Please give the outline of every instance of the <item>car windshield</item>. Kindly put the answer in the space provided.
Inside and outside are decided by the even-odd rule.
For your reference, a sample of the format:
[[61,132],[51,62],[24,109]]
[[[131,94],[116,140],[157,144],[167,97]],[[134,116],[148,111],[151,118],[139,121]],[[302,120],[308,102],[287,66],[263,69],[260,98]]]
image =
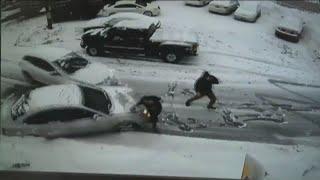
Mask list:
[[89,61],[85,59],[77,54],[73,52],[69,54],[68,54],[60,59],[55,61],[54,64],[59,67],[65,72],[68,74],[71,74],[85,67],[89,64]]
[[109,114],[112,106],[111,101],[109,98],[109,96],[104,92],[103,91],[88,87],[80,86],[79,86],[82,93],[83,99],[82,101],[84,106],[106,114]]
[[27,94],[23,94],[13,105],[11,109],[11,115],[13,120],[15,120],[19,117],[25,114],[29,109],[28,99],[29,97],[29,93],[25,93]]

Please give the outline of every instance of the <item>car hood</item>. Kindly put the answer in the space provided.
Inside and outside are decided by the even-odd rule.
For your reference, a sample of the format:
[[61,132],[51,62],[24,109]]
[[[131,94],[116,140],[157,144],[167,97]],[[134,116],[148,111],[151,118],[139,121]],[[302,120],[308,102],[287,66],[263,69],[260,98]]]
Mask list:
[[76,80],[79,81],[91,84],[99,84],[104,83],[111,79],[113,79],[115,78],[113,69],[109,68],[105,65],[100,63],[91,63],[84,68],[83,68],[77,71],[73,74],[72,73],[71,78]]
[[135,101],[130,94],[132,93],[132,90],[129,88],[125,86],[107,86],[103,85],[105,86],[100,86],[102,89],[106,91],[110,98],[112,103],[112,108],[111,112],[114,114],[130,112],[130,108],[136,103]]
[[183,31],[183,32],[171,30],[168,29],[168,30],[160,28],[159,30],[158,28],[150,38],[151,41],[158,42],[170,41],[171,42],[179,42],[194,43],[198,43],[198,38],[196,33],[188,31]]
[[249,10],[241,8],[239,8],[235,11],[234,15],[239,16],[250,17],[254,17],[256,16],[256,12],[253,10]]

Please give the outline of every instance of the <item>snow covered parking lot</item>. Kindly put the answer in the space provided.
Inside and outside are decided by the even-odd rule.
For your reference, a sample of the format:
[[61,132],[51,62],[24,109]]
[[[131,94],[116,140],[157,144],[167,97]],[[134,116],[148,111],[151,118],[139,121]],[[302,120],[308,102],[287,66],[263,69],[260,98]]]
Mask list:
[[[6,158],[0,160],[0,169],[6,169],[14,162],[27,161],[31,162],[31,170],[44,170],[134,173],[124,159],[130,159],[138,164],[157,164],[151,157],[157,157],[160,163],[145,170],[143,165],[135,172],[144,174],[175,175],[215,176],[207,167],[214,164],[218,154],[230,149],[230,155],[239,151],[251,154],[264,165],[269,175],[264,179],[318,179],[320,164],[320,78],[320,62],[319,58],[320,48],[320,15],[283,7],[268,1],[261,2],[262,12],[257,22],[253,24],[234,20],[232,15],[224,16],[208,13],[208,6],[198,8],[187,6],[181,1],[158,1],[162,11],[159,17],[162,28],[176,32],[192,32],[198,35],[200,45],[198,56],[186,58],[178,64],[168,64],[156,59],[133,57],[88,57],[80,46],[79,34],[75,33],[76,28],[84,26],[88,21],[75,21],[54,24],[54,30],[46,30],[46,18],[42,16],[22,21],[9,21],[1,25],[1,76],[6,78],[6,82],[1,79],[1,94],[4,90],[2,85],[10,86],[11,79],[24,81],[14,64],[18,62],[5,63],[2,59],[12,59],[12,55],[19,50],[19,46],[34,46],[43,44],[71,49],[83,55],[90,60],[105,64],[114,70],[121,81],[134,90],[134,98],[138,99],[144,95],[157,95],[164,99],[164,112],[175,110],[179,118],[179,123],[164,119],[158,124],[162,133],[167,134],[224,139],[220,142],[203,138],[195,140],[190,138],[140,133],[123,133],[111,136],[103,135],[96,137],[47,141],[40,138],[2,137],[0,151]],[[217,110],[206,110],[208,99],[204,98],[187,107],[183,104],[193,93],[193,84],[203,70],[207,70],[223,81],[213,89],[218,99]],[[292,14],[299,15],[306,23],[305,31],[299,43],[291,43],[274,37],[274,31],[280,17]],[[71,157],[52,160],[48,156],[50,148],[55,148],[53,155],[58,156],[64,150],[63,146],[71,142],[71,146],[66,146],[67,152],[72,152],[76,149],[86,149]],[[241,129],[233,127],[225,123],[226,114],[222,110],[227,110],[231,112],[230,118],[247,123],[247,127]],[[168,85],[176,81],[175,96],[173,100],[167,95]],[[45,158],[40,160],[32,150],[34,143]],[[78,160],[80,156],[94,157],[88,162]],[[89,163],[98,163],[98,168],[93,170]],[[110,150],[113,157],[122,157],[121,161],[109,157]],[[181,124],[190,127],[190,131],[181,128]],[[122,152],[133,152],[124,158]],[[66,166],[58,167],[60,159]],[[186,142],[171,146],[167,143]],[[53,162],[51,167],[41,166]],[[240,140],[246,142],[234,142],[228,140]],[[159,146],[167,151],[158,151]],[[168,166],[168,162],[174,162],[173,166]],[[252,143],[247,141],[261,142],[261,144]],[[191,172],[189,165],[196,169]],[[286,145],[271,145],[266,143]],[[103,166],[110,167],[108,171]],[[139,153],[149,155],[145,157]],[[194,163],[200,165],[195,168]],[[178,167],[174,171],[171,167]],[[185,149],[191,148],[190,152]],[[106,165],[106,161],[111,163]],[[195,145],[196,140],[199,144]]]

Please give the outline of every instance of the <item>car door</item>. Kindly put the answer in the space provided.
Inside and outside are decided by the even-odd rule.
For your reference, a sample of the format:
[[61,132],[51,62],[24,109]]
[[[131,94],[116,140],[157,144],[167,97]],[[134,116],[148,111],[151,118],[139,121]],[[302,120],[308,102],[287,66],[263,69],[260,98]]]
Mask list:
[[56,108],[45,110],[39,111],[35,113],[23,117],[22,122],[26,123],[27,124],[45,124],[51,122],[58,122],[56,121],[64,122],[68,122],[77,120],[85,118],[93,118],[93,117],[95,113],[90,111],[89,110],[78,107],[72,107],[70,108]]
[[104,45],[104,48],[108,51],[110,51],[114,53],[121,53],[130,54],[134,53],[135,54],[144,51],[143,42],[144,44],[143,39],[142,37],[140,38],[138,33],[133,30],[127,30],[113,29],[108,33],[109,38]]
[[117,12],[136,12],[137,10],[136,11],[136,6],[133,4],[120,4],[122,5],[117,5],[113,8],[115,8]]
[[61,74],[57,72],[55,68],[49,63],[44,60],[41,59],[33,56],[25,56],[23,59],[22,67],[23,71],[24,71],[29,75],[35,80],[41,83],[46,84],[54,84],[61,83],[61,82],[63,79]]

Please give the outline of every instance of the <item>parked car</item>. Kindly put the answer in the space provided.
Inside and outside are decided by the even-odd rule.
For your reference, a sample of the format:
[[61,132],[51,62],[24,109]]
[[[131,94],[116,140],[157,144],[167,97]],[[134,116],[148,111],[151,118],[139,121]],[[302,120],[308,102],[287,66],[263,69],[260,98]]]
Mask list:
[[255,1],[243,1],[240,6],[234,13],[234,19],[241,20],[241,21],[254,22],[261,16],[261,6],[259,2]]
[[131,1],[127,0],[125,1],[118,1],[114,4],[108,4],[97,14],[100,16],[108,16],[116,13],[125,12],[132,12],[142,14],[149,16],[158,16],[160,13],[160,6],[159,6],[154,3],[146,3],[145,5],[139,4],[138,5],[135,1]]
[[50,136],[75,135],[84,134],[108,130],[110,131],[118,125],[125,122],[139,123],[139,118],[134,116],[130,111],[131,107],[135,105],[133,98],[129,95],[130,89],[125,87],[93,86],[69,84],[52,85],[29,90],[21,93],[15,93],[4,101],[1,107],[1,121],[4,134],[11,135],[27,135]]
[[209,5],[209,12],[221,14],[230,14],[236,10],[239,6],[239,4],[238,0],[213,0],[215,1],[211,1]]
[[301,37],[304,27],[305,24],[301,18],[294,16],[282,16],[279,23],[276,28],[275,31],[275,35],[279,38],[287,40],[293,42],[298,42]]
[[122,54],[141,55],[159,57],[159,56],[167,62],[175,63],[185,56],[197,55],[198,46],[197,37],[195,34],[184,32],[174,32],[159,28],[159,29],[152,24],[141,21],[127,20],[119,22],[110,28],[89,31],[82,35],[80,46],[86,49],[87,53],[92,56],[102,55],[106,52],[111,54]]
[[111,27],[117,23],[123,20],[136,20],[149,22],[151,24],[153,23],[155,26],[159,28],[161,26],[161,22],[156,18],[143,15],[135,13],[116,13],[118,14],[111,15],[107,17],[101,17],[91,20],[82,27],[81,28],[81,32],[85,32],[89,30],[94,29],[102,28]]
[[76,53],[67,49],[43,46],[44,47],[36,47],[31,49],[28,53],[24,55],[22,59],[19,63],[23,74],[30,82],[34,82],[42,84],[53,84],[76,83],[101,84],[113,79],[115,79],[113,70],[107,66],[103,64],[89,61]]
[[211,0],[189,0],[185,2],[186,5],[195,6],[204,6],[209,4]]

